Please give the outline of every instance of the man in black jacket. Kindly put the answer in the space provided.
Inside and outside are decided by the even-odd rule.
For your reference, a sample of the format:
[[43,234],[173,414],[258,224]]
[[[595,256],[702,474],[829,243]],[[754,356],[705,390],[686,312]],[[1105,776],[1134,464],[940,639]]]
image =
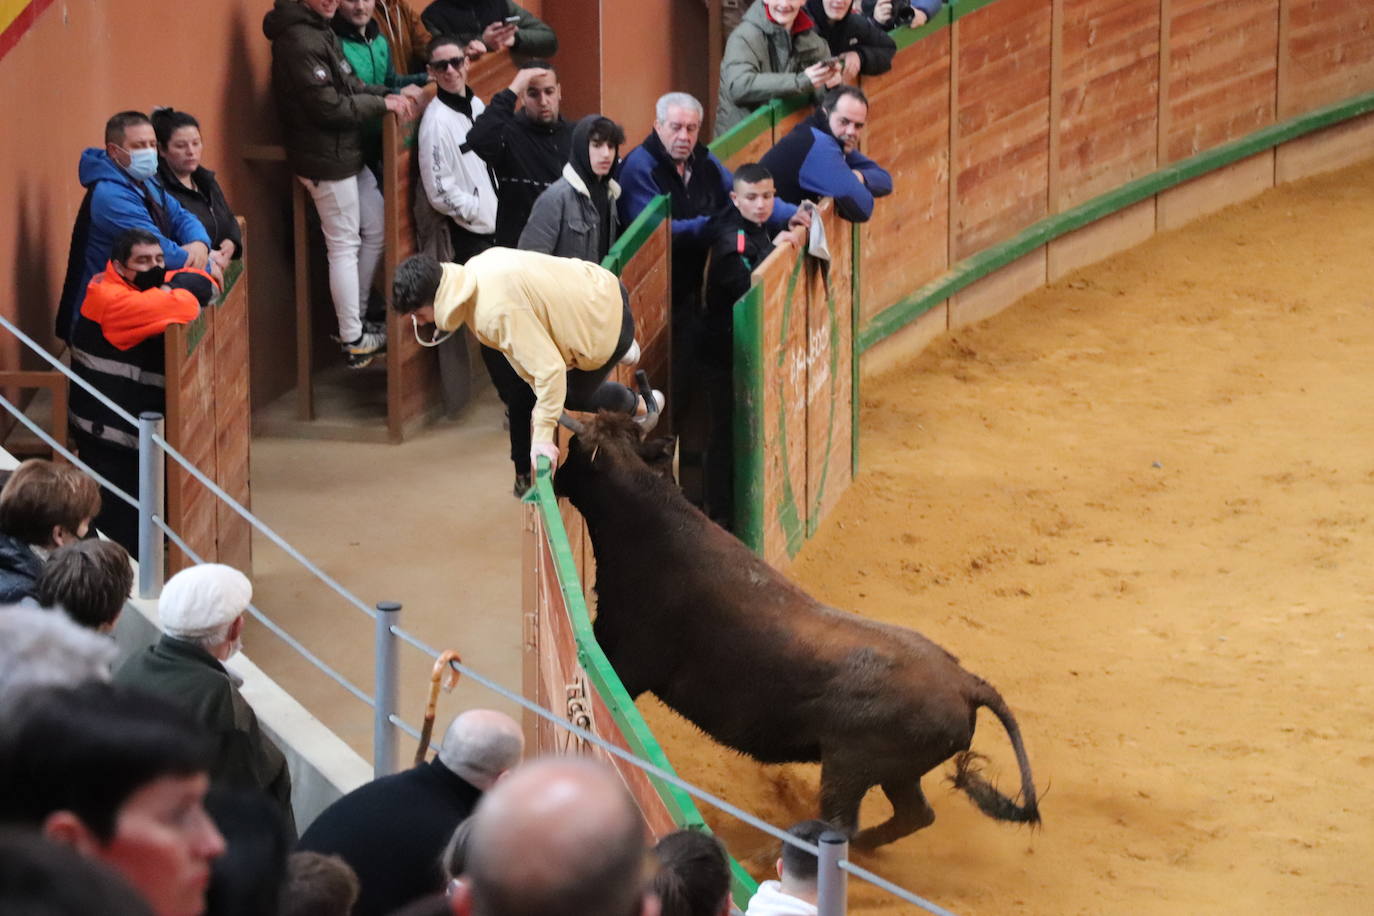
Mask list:
[[853,11],[851,0],[807,0],[806,9],[816,24],[816,32],[827,41],[832,55],[841,58],[843,66],[842,81],[852,84],[860,73],[864,75],[876,75],[890,71],[896,50],[895,42],[871,18]]
[[735,173],[730,197],[733,207],[713,220],[709,231],[712,238],[700,355],[709,418],[704,464],[704,508],[716,523],[728,528],[733,520],[733,316],[735,303],[750,290],[752,274],[780,243],[797,248],[805,241],[806,213],[793,218],[787,229],[779,232],[773,224],[777,202],[773,178],[766,168],[756,163],[747,163]]
[[[571,152],[572,126],[560,116],[561,91],[556,70],[547,61],[531,60],[521,64],[509,88],[495,94],[483,113],[474,121],[466,142],[492,169],[499,181],[495,246],[517,248],[520,234],[539,195],[559,178]],[[523,107],[516,111],[517,99]]]
[[322,812],[302,837],[298,849],[341,856],[357,874],[362,889],[352,916],[384,916],[415,900],[444,889],[439,857],[456,827],[471,814],[484,793],[521,760],[524,741],[519,725],[505,714],[476,708],[456,717],[447,730],[436,758],[406,771],[377,779],[345,795]]

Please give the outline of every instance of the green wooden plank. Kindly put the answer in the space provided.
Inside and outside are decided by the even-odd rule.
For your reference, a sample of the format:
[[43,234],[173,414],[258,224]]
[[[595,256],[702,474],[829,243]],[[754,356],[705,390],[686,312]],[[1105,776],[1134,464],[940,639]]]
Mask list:
[[624,231],[603,260],[602,266],[618,275],[670,214],[670,198],[667,194],[656,196]]
[[[531,498],[536,504],[546,531],[561,593],[575,637],[578,660],[592,686],[605,703],[616,725],[634,755],[674,775],[674,769],[595,639],[581,583],[552,485],[551,465],[546,458],[540,458]],[[710,832],[691,796],[681,789],[650,773],[649,778],[678,827]],[[757,890],[757,885],[744,869],[731,857],[732,882],[735,900],[743,906]]]
[[714,139],[709,145],[709,149],[718,159],[725,161],[763,134],[771,134],[773,123],[773,116],[769,105],[764,105],[731,128],[724,134]]
[[962,260],[947,272],[874,317],[860,333],[860,351],[865,351],[953,294],[1049,242],[1171,188],[1304,135],[1374,111],[1374,93],[1367,93],[1276,123],[1231,142],[1180,161],[1114,189],[1062,213],[1043,219],[1007,240]]
[[761,557],[764,547],[764,471],[765,447],[763,407],[764,397],[763,285],[756,282],[733,308],[733,377],[735,404],[733,415],[734,503],[734,531],[741,541]]
[[945,4],[925,25],[915,28],[902,27],[888,33],[897,46],[899,52],[929,35],[946,28],[952,23],[951,5]]
[[230,261],[228,266],[223,272],[224,284],[218,299],[222,300],[228,296],[243,274],[245,267],[242,258]]
[[946,8],[950,10],[952,20],[958,20],[998,1],[996,0],[952,0]]

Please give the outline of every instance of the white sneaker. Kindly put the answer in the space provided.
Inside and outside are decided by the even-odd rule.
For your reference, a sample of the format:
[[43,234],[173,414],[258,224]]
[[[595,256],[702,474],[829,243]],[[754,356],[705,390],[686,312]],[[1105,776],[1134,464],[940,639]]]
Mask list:
[[619,361],[620,365],[634,365],[638,363],[641,355],[641,350],[637,340],[633,340],[629,348]]
[[341,343],[341,348],[345,356],[349,368],[363,368],[370,365],[376,355],[386,350],[386,338],[385,333],[365,332],[358,339],[350,343]]

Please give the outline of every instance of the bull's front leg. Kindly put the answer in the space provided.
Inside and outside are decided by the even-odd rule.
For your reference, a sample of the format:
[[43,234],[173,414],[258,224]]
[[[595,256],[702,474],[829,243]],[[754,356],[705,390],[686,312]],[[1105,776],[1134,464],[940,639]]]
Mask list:
[[593,625],[593,633],[599,645],[631,699],[636,699],[642,694],[652,689],[650,678],[653,666],[645,653],[635,651],[632,640],[620,638],[608,628],[599,626],[600,617]]
[[847,837],[853,836],[858,827],[860,805],[864,795],[873,784],[864,774],[864,762],[847,753],[827,753],[823,754],[821,778],[821,818],[829,822]]

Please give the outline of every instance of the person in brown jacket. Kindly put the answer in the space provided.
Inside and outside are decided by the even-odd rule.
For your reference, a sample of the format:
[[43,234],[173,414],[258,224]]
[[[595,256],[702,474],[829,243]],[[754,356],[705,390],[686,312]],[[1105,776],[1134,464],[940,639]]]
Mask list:
[[339,328],[338,339],[350,369],[366,367],[385,346],[384,324],[363,324],[369,290],[383,251],[383,203],[377,179],[365,165],[361,131],[363,125],[391,110],[406,120],[416,115],[412,99],[390,92],[386,87],[365,85],[353,71],[330,24],[340,0],[277,0],[262,22],[265,35],[272,43],[272,84],[282,124],[288,164],[314,200],[328,252],[330,288]]
[[405,0],[376,0],[372,18],[376,22],[389,47],[393,64],[397,71],[403,73],[414,73],[424,71],[426,67],[425,51],[433,36],[421,21],[419,16]]

